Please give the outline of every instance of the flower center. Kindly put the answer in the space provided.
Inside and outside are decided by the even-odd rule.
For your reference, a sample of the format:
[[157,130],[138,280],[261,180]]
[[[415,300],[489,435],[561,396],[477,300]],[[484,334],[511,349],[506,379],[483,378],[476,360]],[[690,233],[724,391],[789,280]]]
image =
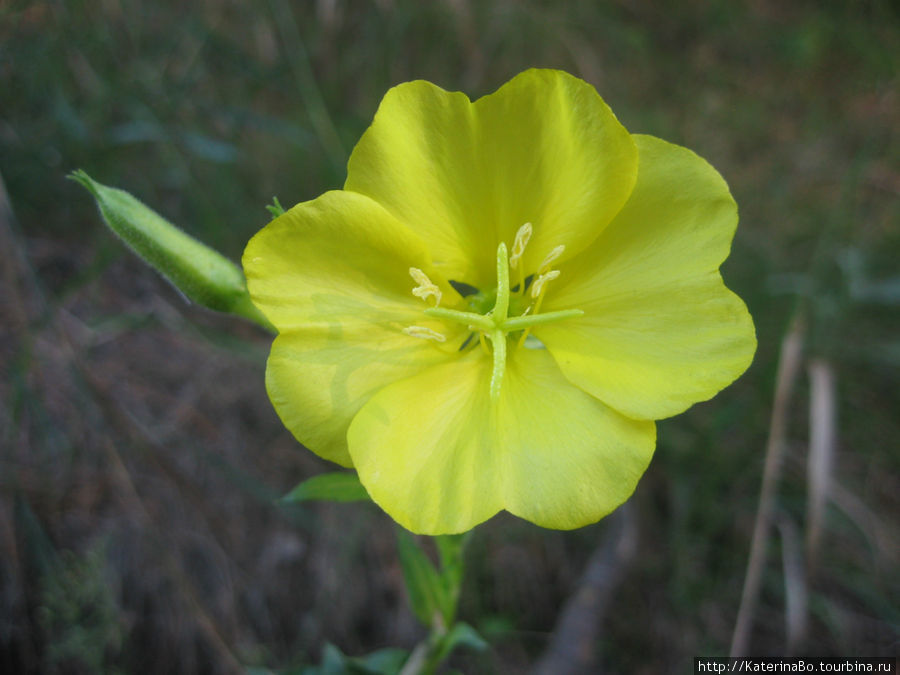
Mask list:
[[[525,277],[520,260],[532,232],[531,224],[527,223],[518,230],[513,246],[513,256],[508,256],[506,244],[502,242],[497,247],[497,284],[495,292],[489,294],[477,293],[469,297],[469,311],[461,311],[439,307],[441,293],[422,271],[416,268],[410,268],[410,274],[419,285],[412,290],[413,294],[424,299],[432,295],[436,298],[435,306],[424,310],[427,316],[459,323],[478,333],[483,345],[486,337],[492,345],[493,363],[490,391],[492,400],[498,400],[505,369],[507,352],[507,335],[520,333],[516,346],[522,346],[532,326],[583,316],[583,310],[576,309],[539,313],[548,282],[559,276],[559,271],[549,268],[563,252],[564,246],[555,247],[543,260],[536,274]],[[434,330],[412,326],[402,331],[408,335],[444,342],[444,336]],[[518,272],[518,284],[510,290],[510,268]]]

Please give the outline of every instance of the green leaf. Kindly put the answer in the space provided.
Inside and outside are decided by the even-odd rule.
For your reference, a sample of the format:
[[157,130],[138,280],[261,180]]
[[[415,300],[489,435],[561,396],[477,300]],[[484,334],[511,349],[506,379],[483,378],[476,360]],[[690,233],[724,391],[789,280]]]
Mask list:
[[404,529],[396,527],[398,552],[411,607],[419,620],[427,626],[433,626],[436,616],[444,620],[447,601],[444,581],[430,560],[416,543],[412,535]]
[[363,657],[359,657],[352,660],[354,664],[374,674],[381,675],[395,675],[400,672],[409,655],[409,651],[399,648],[384,648],[373,652]]
[[489,644],[473,627],[466,623],[462,622],[457,622],[443,638],[440,646],[436,654],[436,659],[438,663],[449,657],[453,650],[461,646],[467,647],[477,651],[482,651],[489,648]]
[[274,328],[251,302],[243,273],[240,268],[216,251],[190,236],[125,191],[100,184],[80,170],[70,174],[69,178],[79,183],[92,194],[107,225],[130,249],[161,274],[191,301],[213,310],[242,316],[274,332]]
[[344,675],[349,672],[349,667],[345,655],[336,647],[330,643],[325,645],[323,651],[322,662],[320,668],[320,675]]
[[362,657],[350,657],[345,655],[336,647],[329,643],[323,649],[321,665],[307,667],[300,671],[302,675],[397,675],[401,670],[409,655],[408,651],[397,648],[386,648],[378,650]]
[[458,535],[445,535],[432,538],[437,549],[440,566],[439,571],[417,544],[413,536],[405,530],[397,527],[398,551],[411,606],[417,617],[427,626],[435,627],[435,617],[439,616],[443,628],[454,623],[463,574],[463,550],[470,533]]
[[360,482],[356,474],[349,472],[332,472],[315,476],[300,483],[281,499],[287,503],[315,500],[342,502],[369,501],[370,497]]

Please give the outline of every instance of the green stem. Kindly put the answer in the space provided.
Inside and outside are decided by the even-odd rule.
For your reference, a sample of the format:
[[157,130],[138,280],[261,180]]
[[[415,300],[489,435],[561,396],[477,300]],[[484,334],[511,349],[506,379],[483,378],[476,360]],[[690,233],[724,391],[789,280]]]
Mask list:
[[441,663],[442,641],[446,633],[446,628],[439,630],[435,628],[420,642],[414,648],[399,674],[400,675],[432,675]]
[[497,289],[496,300],[492,315],[496,324],[506,320],[508,311],[510,295],[509,280],[509,268],[507,251],[505,243],[501,242],[498,247],[497,254]]
[[505,371],[506,356],[507,354],[506,333],[500,328],[496,328],[491,332],[490,336],[493,348],[493,364],[492,375],[490,385],[490,396],[493,401],[499,400],[500,391]]
[[248,320],[255,323],[262,328],[277,336],[278,331],[274,326],[253,303],[248,293],[235,299],[234,304],[229,308],[228,313]]
[[419,620],[429,628],[429,635],[418,644],[410,655],[400,675],[416,675],[431,674],[449,654],[455,644],[452,632],[455,625],[457,608],[464,571],[463,560],[463,550],[469,534],[439,536],[432,539],[438,553],[439,565],[435,565],[416,542],[412,535],[398,527],[397,532],[398,553],[412,609]]

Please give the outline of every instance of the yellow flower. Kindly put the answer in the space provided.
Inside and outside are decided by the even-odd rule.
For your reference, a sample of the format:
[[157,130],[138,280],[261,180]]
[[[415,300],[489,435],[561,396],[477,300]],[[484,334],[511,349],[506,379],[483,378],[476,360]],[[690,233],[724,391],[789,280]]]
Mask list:
[[355,469],[373,500],[404,527],[423,534],[464,532],[503,509],[544,527],[566,529],[594,523],[630,497],[655,448],[655,421],[711,397],[747,369],[755,349],[754,325],[742,301],[724,286],[717,268],[727,256],[738,219],[736,205],[719,173],[691,151],[652,137],[629,134],[590,85],[561,71],[528,70],[477,102],[420,80],[391,88],[350,157],[345,187],[296,206],[259,232],[247,246],[243,261],[252,300],[278,329],[267,367],[267,390],[279,415],[298,440],[324,458]]

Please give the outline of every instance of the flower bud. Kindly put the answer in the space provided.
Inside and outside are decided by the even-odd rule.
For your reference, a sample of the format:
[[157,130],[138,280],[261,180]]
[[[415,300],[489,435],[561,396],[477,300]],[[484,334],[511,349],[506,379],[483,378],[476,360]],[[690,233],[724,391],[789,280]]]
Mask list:
[[107,225],[127,246],[165,278],[189,300],[212,310],[239,315],[272,331],[271,324],[250,301],[244,276],[240,268],[222,255],[184,232],[125,191],[100,184],[89,177],[84,171],[78,170],[68,176],[91,192]]

